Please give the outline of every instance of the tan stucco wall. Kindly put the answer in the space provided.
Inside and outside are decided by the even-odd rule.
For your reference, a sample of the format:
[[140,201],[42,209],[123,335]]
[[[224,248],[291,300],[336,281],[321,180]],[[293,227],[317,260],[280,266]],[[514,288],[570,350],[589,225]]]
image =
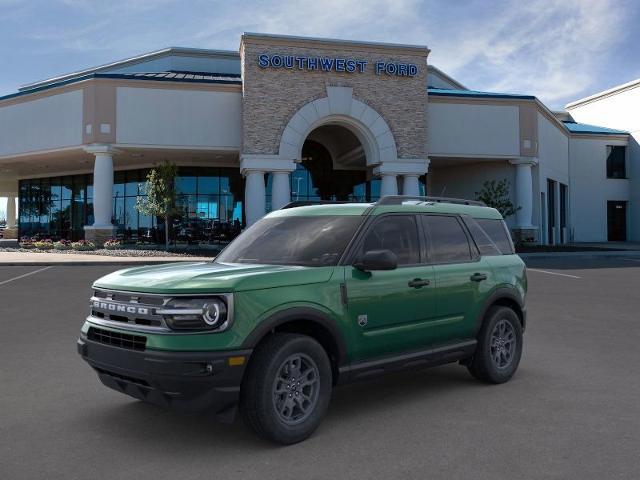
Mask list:
[[[327,96],[327,86],[353,87],[353,98],[362,101],[380,114],[390,127],[396,143],[399,158],[427,158],[426,134],[427,124],[427,48],[385,46],[344,42],[323,43],[317,40],[281,40],[270,37],[242,36],[241,55],[243,71],[243,154],[277,155],[282,133],[292,115],[307,103]],[[343,73],[280,68],[259,68],[258,57],[262,53],[300,56],[352,58],[369,61],[364,73]],[[389,76],[385,74],[375,75],[375,61],[417,64],[419,72],[413,77]]]

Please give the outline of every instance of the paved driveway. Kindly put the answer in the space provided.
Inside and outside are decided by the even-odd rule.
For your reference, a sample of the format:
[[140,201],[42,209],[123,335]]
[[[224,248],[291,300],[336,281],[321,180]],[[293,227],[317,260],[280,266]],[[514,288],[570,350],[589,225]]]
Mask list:
[[336,389],[327,419],[310,441],[290,447],[276,447],[258,440],[238,422],[231,426],[150,406],[106,389],[75,352],[75,340],[86,309],[91,280],[119,267],[53,267],[37,272],[41,267],[0,267],[0,478],[5,479],[215,479],[349,479],[353,478],[534,479],[628,479],[640,477],[640,348],[640,261],[621,259],[572,259],[570,264],[557,260],[530,260],[529,325],[521,368],[512,382],[498,387],[478,384],[459,366],[451,365],[429,370],[406,372]]

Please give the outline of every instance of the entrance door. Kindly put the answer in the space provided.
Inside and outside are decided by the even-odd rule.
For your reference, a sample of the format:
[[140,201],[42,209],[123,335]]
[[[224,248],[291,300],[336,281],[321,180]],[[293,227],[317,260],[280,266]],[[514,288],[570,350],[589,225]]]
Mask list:
[[608,201],[607,206],[608,241],[627,241],[626,225],[627,219],[627,202],[623,201]]
[[354,360],[394,354],[403,351],[424,348],[428,343],[429,321],[434,317],[436,303],[433,267],[424,263],[416,218],[412,215],[385,215],[375,220],[365,233],[355,255],[356,259],[366,251],[383,249],[390,250],[398,257],[398,266],[395,270],[364,272],[350,266],[345,267],[345,272],[348,300],[348,316],[354,336]]

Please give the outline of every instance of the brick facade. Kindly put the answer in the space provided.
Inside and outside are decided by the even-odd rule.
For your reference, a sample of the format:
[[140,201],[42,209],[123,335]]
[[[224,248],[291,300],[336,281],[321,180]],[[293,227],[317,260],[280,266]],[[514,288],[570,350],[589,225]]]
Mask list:
[[[243,112],[242,153],[248,154],[277,155],[282,134],[292,115],[309,102],[327,96],[327,86],[344,86],[353,88],[353,98],[360,100],[380,114],[389,126],[396,142],[399,159],[426,159],[427,155],[427,61],[428,49],[424,47],[411,47],[325,41],[310,39],[290,39],[265,36],[244,35],[241,44],[241,52],[243,75]],[[281,68],[260,68],[257,57],[262,54],[272,54],[314,57],[351,58],[368,61],[364,73],[329,72]],[[390,76],[384,73],[377,75],[375,69],[375,61],[414,64],[419,67],[416,76]]]

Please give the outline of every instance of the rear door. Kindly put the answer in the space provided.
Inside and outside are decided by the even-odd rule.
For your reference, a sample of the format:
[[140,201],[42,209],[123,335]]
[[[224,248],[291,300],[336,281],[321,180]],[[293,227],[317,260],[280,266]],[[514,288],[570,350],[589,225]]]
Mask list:
[[428,324],[435,314],[435,296],[433,267],[426,264],[424,249],[418,218],[414,215],[390,214],[377,217],[363,233],[357,243],[353,259],[357,259],[368,250],[387,249],[395,253],[398,259],[398,268],[387,271],[363,272],[349,265],[345,267],[345,276],[348,317],[353,335],[353,361],[423,348],[428,341]]
[[491,269],[488,263],[482,258],[461,219],[454,215],[422,215],[421,219],[428,238],[428,250],[429,262],[434,266],[435,284],[437,292],[436,311],[437,329],[432,329],[432,342],[437,343],[444,343],[471,338],[475,333],[476,319],[478,308],[493,282]]

